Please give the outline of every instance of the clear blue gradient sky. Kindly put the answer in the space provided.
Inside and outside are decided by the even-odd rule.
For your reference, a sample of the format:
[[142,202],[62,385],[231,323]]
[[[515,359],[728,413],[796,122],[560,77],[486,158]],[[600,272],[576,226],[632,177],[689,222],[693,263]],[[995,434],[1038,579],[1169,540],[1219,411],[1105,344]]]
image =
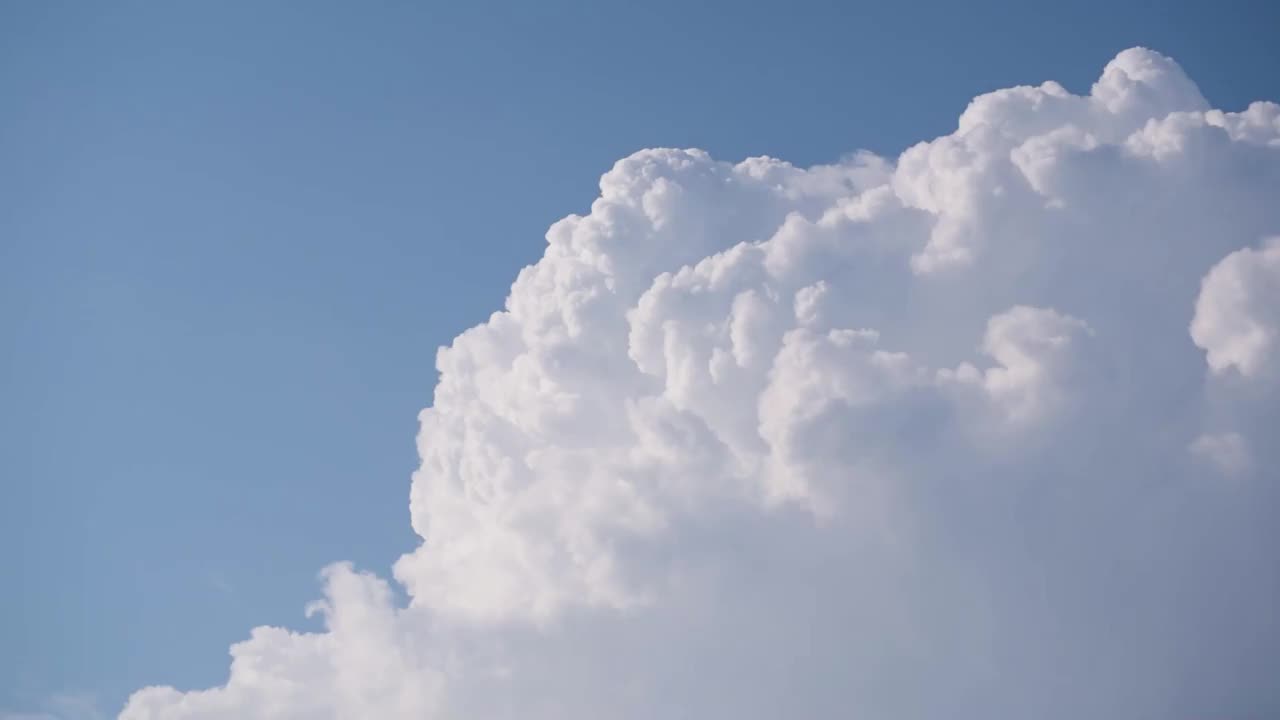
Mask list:
[[617,158],[647,146],[698,146],[725,160],[767,154],[810,165],[863,148],[893,156],[914,140],[949,132],[968,99],[986,90],[1053,79],[1081,93],[1117,50],[1143,44],[1177,58],[1216,108],[1241,109],[1252,99],[1280,99],[1280,5],[1273,2],[604,3],[52,2],[0,3],[0,391],[0,578],[0,710],[30,710],[57,693],[88,693],[114,714],[131,690],[149,683],[201,688],[225,679],[227,646],[259,623],[306,627],[300,609],[318,593],[317,570],[342,558],[382,573],[414,544],[406,505],[417,411],[430,402],[435,348],[498,308],[517,269],[539,257],[548,224],[589,204],[598,178]]

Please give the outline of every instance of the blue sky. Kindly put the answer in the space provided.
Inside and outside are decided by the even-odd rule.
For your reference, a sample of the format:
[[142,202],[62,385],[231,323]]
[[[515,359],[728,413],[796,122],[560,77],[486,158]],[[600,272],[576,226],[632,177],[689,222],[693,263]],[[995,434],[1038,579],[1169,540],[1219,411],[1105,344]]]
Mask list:
[[58,693],[90,694],[112,713],[143,684],[207,687],[226,678],[226,648],[258,623],[305,627],[300,609],[318,593],[317,570],[340,558],[385,574],[396,557],[416,546],[406,510],[418,411],[432,401],[434,350],[499,307],[518,269],[541,256],[545,228],[564,214],[586,211],[600,174],[631,151],[652,146],[700,147],[725,160],[768,153],[801,165],[830,161],[863,147],[892,157],[915,141],[950,132],[968,100],[985,90],[1052,79],[1082,93],[1118,50],[1141,44],[1176,57],[1213,106],[1236,111],[1252,100],[1280,98],[1280,17],[1274,3],[668,3],[105,3],[5,2],[0,9],[0,323],[6,342],[0,358],[0,541],[8,550],[0,561],[0,710],[31,710]]

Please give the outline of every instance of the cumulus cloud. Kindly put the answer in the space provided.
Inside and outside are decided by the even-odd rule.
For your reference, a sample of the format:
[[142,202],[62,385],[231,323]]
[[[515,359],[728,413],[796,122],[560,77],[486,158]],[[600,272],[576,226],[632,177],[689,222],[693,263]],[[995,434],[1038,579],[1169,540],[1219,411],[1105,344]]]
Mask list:
[[1216,374],[1233,370],[1247,378],[1273,373],[1278,362],[1276,344],[1280,342],[1280,238],[1272,238],[1260,249],[1246,248],[1233,252],[1214,266],[1204,278],[1191,327],[1192,338],[1206,352],[1208,365]]
[[[697,150],[643,150],[606,172],[590,212],[552,225],[542,260],[520,272],[502,309],[440,350],[434,404],[423,411],[410,502],[413,527],[424,542],[394,565],[410,601],[398,607],[386,581],[339,564],[326,571],[321,633],[260,628],[234,648],[228,682],[207,691],[143,688],[131,698],[121,718],[586,718],[961,717],[1116,718],[1277,715],[1280,645],[1276,459],[1265,435],[1279,403],[1265,374],[1276,367],[1280,246],[1262,239],[1280,232],[1280,105],[1259,102],[1238,113],[1213,110],[1172,59],[1138,48],[1117,55],[1086,96],[1053,83],[998,91],[973,100],[952,134],[913,146],[894,161],[864,153],[806,170],[769,157],[722,163]],[[1254,468],[1251,483],[1202,483],[1203,476]],[[1221,386],[1228,370],[1252,387]]]

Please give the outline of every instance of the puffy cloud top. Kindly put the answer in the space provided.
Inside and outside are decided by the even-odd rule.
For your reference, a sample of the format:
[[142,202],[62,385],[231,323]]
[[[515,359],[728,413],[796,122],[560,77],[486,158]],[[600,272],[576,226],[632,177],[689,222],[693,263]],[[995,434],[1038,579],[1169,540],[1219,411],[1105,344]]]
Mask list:
[[1277,365],[1277,345],[1280,341],[1280,238],[1272,238],[1260,249],[1245,248],[1232,253],[1214,266],[1204,278],[1191,327],[1192,337],[1197,345],[1205,350],[1209,367],[1218,374],[1233,369],[1248,378],[1275,372]]
[[1261,239],[1280,231],[1280,105],[1258,102],[1239,114],[1213,110],[1174,61],[1144,48],[1120,53],[1085,97],[1051,83],[984,94],[966,108],[954,133],[907,149],[895,162],[864,153],[808,170],[766,157],[725,164],[698,150],[644,149],[606,172],[590,212],[552,225],[543,259],[519,273],[504,308],[439,351],[435,404],[422,412],[410,515],[423,543],[394,566],[411,602],[397,608],[384,581],[340,564],[326,571],[325,632],[304,634],[262,627],[236,647],[227,684],[197,693],[150,687],[133,695],[122,718],[541,718],[964,717],[1119,718],[1280,713],[1270,673],[1280,664],[1277,459],[1267,429],[1277,407],[1273,377],[1280,329],[1280,245]]

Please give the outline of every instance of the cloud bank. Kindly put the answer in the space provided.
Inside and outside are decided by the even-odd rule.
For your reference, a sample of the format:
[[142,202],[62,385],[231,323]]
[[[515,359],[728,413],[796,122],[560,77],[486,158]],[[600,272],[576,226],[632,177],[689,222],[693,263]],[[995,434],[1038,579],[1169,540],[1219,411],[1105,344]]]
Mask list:
[[590,212],[552,225],[543,259],[520,272],[502,309],[440,350],[434,404],[422,412],[410,516],[422,544],[394,565],[409,605],[398,605],[387,581],[340,563],[324,571],[323,633],[261,627],[233,648],[228,682],[210,690],[140,689],[120,715],[127,720],[222,718],[708,718],[1081,718],[1272,717],[1280,715],[1280,544],[1276,425],[1280,411],[1280,106],[1260,101],[1237,113],[1212,109],[1172,59],[1136,48],[1112,60],[1086,96],[1051,82],[981,95],[962,113],[955,133],[913,146],[894,161],[864,153],[806,170],[766,157],[725,164],[698,150],[645,149],[606,172]]

